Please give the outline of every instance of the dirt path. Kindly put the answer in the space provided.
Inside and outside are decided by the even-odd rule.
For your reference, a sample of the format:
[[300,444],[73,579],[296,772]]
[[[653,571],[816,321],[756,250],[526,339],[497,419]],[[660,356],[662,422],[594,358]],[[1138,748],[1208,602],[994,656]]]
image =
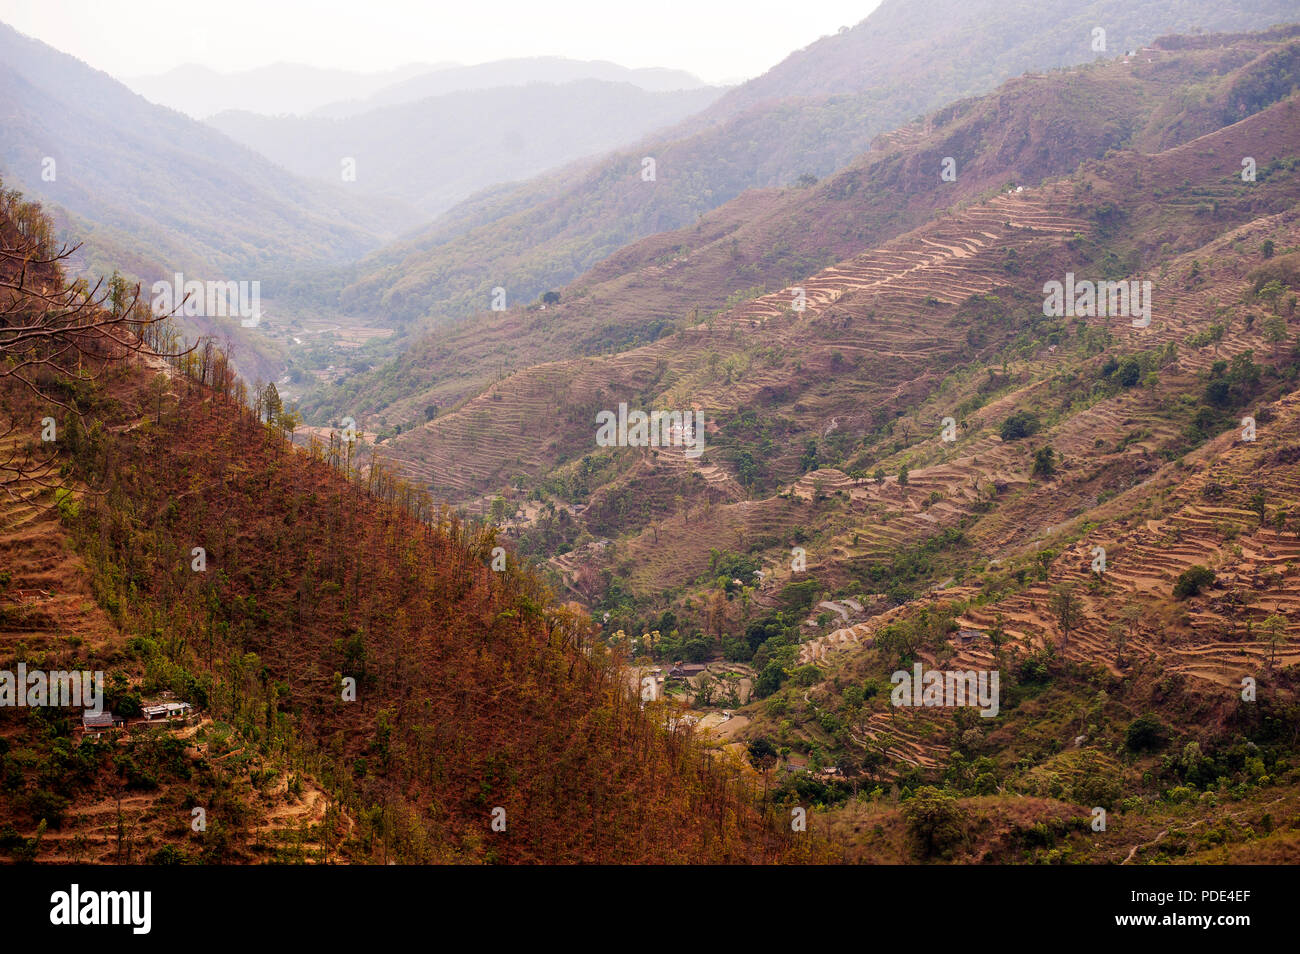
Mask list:
[[[1133,846],[1121,864],[1122,865],[1130,863],[1138,851],[1156,845],[1171,831],[1188,831],[1206,823],[1211,819],[1203,818],[1192,823],[1178,828],[1170,827],[1159,832],[1155,838],[1150,841]],[[1223,817],[1235,818],[1255,809],[1251,807],[1232,813]],[[1261,807],[1267,809],[1284,800],[1285,796],[1281,796]]]

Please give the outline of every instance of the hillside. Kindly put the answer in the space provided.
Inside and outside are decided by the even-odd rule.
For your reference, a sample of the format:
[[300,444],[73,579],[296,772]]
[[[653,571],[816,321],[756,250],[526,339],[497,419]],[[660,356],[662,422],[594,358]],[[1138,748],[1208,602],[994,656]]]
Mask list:
[[[458,500],[505,486],[519,474],[540,474],[590,451],[586,427],[570,427],[617,397],[670,407],[688,404],[737,412],[751,401],[778,415],[810,400],[807,392],[834,394],[814,415],[802,410],[808,433],[782,429],[779,456],[762,453],[763,466],[774,478],[795,478],[806,439],[818,437],[833,419],[841,422],[831,445],[841,445],[856,434],[843,425],[862,420],[861,401],[886,399],[909,411],[908,396],[893,387],[926,387],[921,371],[949,372],[966,348],[990,345],[988,324],[957,335],[942,331],[956,320],[960,328],[992,310],[978,296],[1022,279],[1019,300],[1035,295],[1033,267],[1043,268],[1043,233],[1070,240],[1096,213],[1062,214],[1057,189],[1051,185],[964,203],[909,235],[796,281],[809,297],[808,310],[798,316],[790,310],[793,286],[753,298],[699,324],[679,323],[652,344],[610,355],[540,364],[504,378],[450,413],[407,430],[387,445],[438,491]],[[919,196],[943,191],[923,183],[942,146],[980,141],[990,125],[1011,131],[1005,142],[1023,143],[1045,98],[1065,98],[1053,80],[1043,78],[972,107],[967,116],[915,151],[903,146],[868,168],[875,173],[894,168]],[[1239,49],[1240,67],[1217,80],[1224,97],[1261,71],[1282,70],[1295,54],[1294,40]],[[823,211],[836,194],[853,193],[863,173],[849,169],[841,178],[793,197],[779,216],[757,217],[760,227],[797,218],[787,210],[798,201],[808,203],[805,221],[827,221]],[[631,273],[625,298],[574,303],[568,311],[620,316],[614,305],[646,298],[641,289],[672,284],[670,267]],[[998,170],[997,149],[982,158],[986,170],[967,189],[1017,179],[1018,168]],[[1226,120],[1212,95],[1203,118],[1194,106],[1187,117],[1189,128]],[[1190,221],[1207,238],[1226,220],[1191,216]],[[1141,261],[1130,248],[1115,248],[1111,269]],[[1102,149],[1080,128],[1079,159]],[[1256,160],[1266,162],[1288,155],[1284,138]],[[883,406],[873,403],[869,431],[890,419]],[[873,204],[871,196],[841,213],[842,221],[862,223],[853,211]],[[894,180],[887,178],[878,203],[891,211]],[[1101,81],[1082,85],[1085,101],[1107,86]],[[900,345],[920,352],[902,361],[881,360],[899,353]],[[1117,64],[1107,72],[1122,80],[1136,67]],[[1000,107],[1016,107],[1026,117],[1023,128]],[[850,294],[860,303],[858,316],[842,310]],[[1093,134],[1103,143],[1113,142],[1114,133],[1104,128]],[[999,338],[1020,332],[1006,317]],[[854,380],[847,388],[832,385],[839,376]],[[433,456],[446,463],[444,481]],[[858,378],[872,382],[866,394]],[[1048,122],[1036,135],[1050,135]],[[1278,93],[1269,91],[1256,108]],[[1223,192],[1221,175],[1212,187]],[[686,296],[695,283],[683,281]],[[821,378],[804,373],[814,366]]]
[[[1232,2],[1206,7],[1173,0],[1136,4],[1118,0],[1098,0],[1070,5],[1036,3],[1031,0],[983,0],[925,8],[902,0],[886,0],[866,21],[794,52],[770,71],[726,95],[710,112],[729,116],[771,99],[868,92],[879,88],[881,77],[874,65],[887,62],[891,68],[932,78],[950,89],[969,89],[972,93],[991,89],[1007,78],[1026,72],[1049,70],[1137,50],[1161,36],[1258,30],[1294,20],[1292,4]],[[1105,30],[1105,50],[1091,50],[1094,29]],[[933,55],[936,42],[951,51],[950,57]]]
[[[16,859],[177,862],[282,860],[519,862],[784,860],[823,857],[825,849],[785,833],[741,766],[707,754],[662,704],[639,706],[615,658],[592,640],[587,621],[555,605],[543,584],[513,561],[501,573],[489,569],[494,532],[465,523],[377,465],[358,472],[348,444],[297,451],[284,439],[292,421],[240,403],[248,391],[213,344],[177,354],[175,333],[142,310],[122,313],[62,288],[57,252],[37,211],[8,195],[0,205],[5,320],[0,345],[6,358],[46,359],[38,378],[8,360],[1,381],[6,442],[17,451],[0,472],[10,501],[3,510],[3,668],[104,670],[108,707],[131,719],[150,698],[184,699],[198,709],[186,727],[139,723],[90,739],[67,708],[2,708],[0,847]],[[44,415],[59,421],[54,442],[32,441]],[[74,313],[49,307],[51,295],[77,303]],[[25,265],[33,281],[20,290],[14,278]],[[504,810],[505,831],[491,828],[496,810]],[[30,340],[33,325],[54,335]]]
[[[793,685],[748,710],[754,718],[742,731],[754,743],[810,756],[816,766],[838,766],[845,776],[823,775],[800,792],[825,799],[835,840],[854,857],[906,861],[928,856],[906,836],[908,808],[884,794],[865,805],[844,801],[846,777],[869,788],[890,777],[914,786],[940,779],[949,794],[947,809],[962,827],[937,854],[956,861],[1003,860],[1011,851],[1025,860],[1103,863],[1295,863],[1300,809],[1294,753],[1300,647],[1295,569],[1300,533],[1287,521],[1300,499],[1294,463],[1300,456],[1293,430],[1300,404],[1293,393],[1258,410],[1270,433],[1251,444],[1227,433],[1033,542],[1014,562],[973,562],[960,585],[802,646]],[[998,669],[1002,674],[1002,716],[990,724],[932,710],[893,711],[882,693],[889,672],[914,660],[944,669]],[[1178,596],[1179,576],[1197,565],[1209,568],[1213,583],[1196,596]],[[1058,604],[1063,593],[1078,599],[1074,623],[1063,628]],[[1089,828],[1096,805],[1110,813],[1104,834]],[[1104,573],[1091,571],[1097,546],[1107,554]],[[1078,479],[1070,474],[1053,489],[1068,494]]]

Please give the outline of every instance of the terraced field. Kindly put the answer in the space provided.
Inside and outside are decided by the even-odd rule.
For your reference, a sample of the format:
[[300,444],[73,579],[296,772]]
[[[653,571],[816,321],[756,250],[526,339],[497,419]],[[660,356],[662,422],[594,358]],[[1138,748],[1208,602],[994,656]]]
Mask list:
[[[71,548],[54,500],[57,475],[50,474],[39,480],[25,480],[8,486],[0,495],[0,570],[8,574],[8,582],[0,591],[0,651],[6,658],[20,645],[36,650],[65,651],[74,644],[100,650],[116,635],[116,627],[97,604],[89,588],[84,564]],[[8,456],[9,447],[0,451]]]
[[[1159,515],[1119,532],[1113,527],[1096,530],[1063,552],[1053,564],[1049,580],[1004,601],[968,613],[967,622],[985,630],[1000,612],[1010,635],[1032,646],[1051,638],[1068,655],[1106,663],[1117,673],[1114,657],[1157,658],[1168,671],[1228,689],[1240,689],[1243,676],[1258,677],[1273,666],[1291,665],[1300,660],[1300,532],[1263,529],[1247,498],[1258,489],[1267,493],[1269,514],[1300,506],[1300,470],[1291,458],[1300,458],[1294,438],[1300,419],[1300,399],[1293,394],[1275,408],[1268,436],[1247,444],[1229,433],[1209,444],[1186,462],[1195,472],[1162,497]],[[1080,626],[1065,639],[1046,607],[1052,586],[1070,586],[1083,600]],[[1178,575],[1196,565],[1210,567],[1218,576],[1209,592],[1176,607],[1170,595]],[[1266,643],[1265,620],[1278,614],[1285,621],[1276,651]],[[1106,549],[1106,570],[1094,584],[1090,568],[1095,546]],[[1228,488],[1212,507],[1205,503],[1205,489],[1212,486]],[[1125,636],[1122,652],[1116,647],[1119,633]],[[1137,608],[1141,615],[1126,617],[1127,608]],[[1245,605],[1233,598],[1248,593]]]
[[[800,344],[841,304],[879,312],[882,316],[854,333],[817,341],[817,352],[865,355],[901,383],[944,348],[944,312],[934,309],[998,287],[1001,275],[996,259],[1007,249],[1046,235],[1070,235],[1084,226],[1080,220],[1048,211],[1049,204],[1062,204],[1055,188],[996,197],[867,254],[823,271],[799,285],[742,304],[710,324],[702,324],[657,343],[619,355],[542,365],[514,374],[452,414],[442,416],[398,441],[390,452],[405,470],[454,500],[463,500],[516,476],[540,473],[565,459],[594,449],[594,412],[637,396],[668,376],[675,379],[660,399],[669,409],[697,404],[709,410],[742,405],[764,388],[787,380],[794,369],[782,366],[719,387],[694,365],[707,352],[736,355],[754,347],[779,350]],[[794,311],[795,287],[804,287],[807,302],[802,311]],[[689,392],[695,402],[673,399]],[[707,455],[697,466],[708,469]]]
[[[1262,167],[1282,162],[1294,149],[1298,105],[1295,100],[1158,155],[1119,154],[1068,179],[984,196],[890,241],[632,351],[526,368],[394,444],[398,460],[441,493],[481,509],[493,494],[549,474],[572,474],[588,454],[616,464],[617,476],[592,490],[572,519],[597,538],[550,559],[568,595],[582,605],[599,603],[604,572],[651,608],[695,609],[712,598],[712,562],[719,553],[747,554],[763,568],[751,590],[722,607],[726,631],[740,634],[754,617],[781,610],[786,585],[812,578],[820,587],[793,664],[817,666],[827,681],[803,692],[804,715],[815,722],[829,687],[860,673],[882,627],[928,606],[961,604],[960,637],[944,650],[944,666],[987,670],[1051,645],[1059,657],[1121,677],[1155,666],[1199,696],[1231,702],[1247,675],[1267,686],[1274,671],[1300,661],[1297,526],[1276,531],[1272,514],[1300,512],[1300,451],[1289,451],[1300,415],[1295,394],[1259,410],[1259,440],[1245,444],[1233,428],[1184,455],[1188,421],[1211,370],[1245,354],[1276,357],[1254,281],[1261,247],[1300,248],[1300,186],[1285,164],[1264,184],[1243,186],[1223,160],[1248,146]],[[1015,333],[1028,340],[1046,279],[1102,277],[1099,248],[1135,263],[1128,276],[1153,283],[1152,323],[1135,329],[1127,316],[1082,317],[1060,338],[1011,349]],[[600,454],[594,443],[595,414],[623,403],[645,409],[703,409],[708,423],[704,456],[689,459],[679,448],[631,448]],[[943,764],[950,757],[951,714],[888,708],[849,728],[856,744],[890,750],[888,773]],[[940,538],[959,541],[965,568],[915,601],[890,610],[861,574]],[[779,480],[758,493],[739,467],[728,426],[751,408],[781,436],[761,462]],[[1105,360],[1141,354],[1153,373],[1129,387],[1096,387]],[[988,597],[979,582],[1005,564],[1044,568],[1004,596]],[[1178,601],[1172,591],[1179,574],[1200,564],[1218,575],[1207,593]],[[1078,597],[1080,622],[1064,633],[1050,600],[1064,586]],[[1003,440],[1002,422],[1029,410],[1042,424],[1030,439]],[[801,465],[804,445],[857,448],[831,464]],[[1047,444],[1056,454],[1053,472],[1035,476],[1034,455]],[[1250,500],[1264,489],[1270,523],[1261,529]],[[768,731],[758,711],[730,740]],[[1006,642],[996,653],[986,634],[999,625]],[[1099,547],[1106,551],[1105,573],[1090,570]],[[623,501],[620,521],[609,520],[613,500]],[[970,357],[990,337],[992,351]],[[960,425],[944,440],[943,421]]]

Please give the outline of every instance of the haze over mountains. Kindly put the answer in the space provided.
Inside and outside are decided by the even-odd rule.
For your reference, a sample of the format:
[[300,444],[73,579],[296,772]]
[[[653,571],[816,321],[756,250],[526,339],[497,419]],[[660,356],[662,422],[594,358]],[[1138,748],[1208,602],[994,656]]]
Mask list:
[[[425,99],[343,120],[275,119],[227,113],[214,127],[151,104],[109,76],[0,25],[0,172],[11,186],[44,200],[64,235],[83,244],[77,264],[90,276],[117,270],[150,282],[179,273],[206,279],[227,278],[268,283],[272,276],[354,259],[484,186],[519,178],[633,139],[700,109],[720,92],[668,71],[640,71],[547,58],[432,72],[444,90],[479,82],[496,88]],[[203,77],[207,94],[235,101],[266,84],[275,104],[285,104],[304,86],[317,96],[345,89],[352,95],[421,71],[411,68],[361,81],[354,75],[275,67],[231,77]],[[285,363],[274,342],[250,337],[237,324],[224,330],[239,346],[241,369],[255,377],[278,376]],[[627,83],[583,79],[574,87],[511,84],[586,74],[634,79],[650,85],[696,87],[678,92],[648,92]],[[219,331],[220,323],[196,323],[195,332]],[[170,84],[161,86],[185,96],[186,83]],[[353,178],[342,174],[345,159],[352,163]],[[241,138],[261,147],[260,153],[237,142]]]
[[455,64],[411,64],[391,70],[371,72],[326,69],[299,64],[281,63],[256,69],[223,72],[195,64],[186,64],[159,74],[122,77],[122,83],[154,103],[172,108],[200,121],[225,110],[252,110],[264,115],[304,114],[339,100],[366,97],[384,88],[436,69],[452,68]]
[[125,85],[155,103],[176,109],[196,119],[206,119],[224,111],[245,111],[264,116],[311,115],[337,118],[456,92],[545,83],[555,84],[586,80],[631,84],[650,93],[697,89],[707,84],[685,71],[653,68],[631,69],[607,62],[574,60],[561,57],[512,58],[469,66],[454,63],[412,64],[393,70],[367,73],[284,63],[252,70],[221,72],[191,63],[160,74],[123,78]]
[[75,237],[86,242],[88,256],[106,265],[98,250],[112,248],[118,268],[149,277],[175,269],[220,276],[290,265],[319,264],[353,258],[418,221],[418,215],[406,206],[350,196],[343,189],[304,181],[201,123],[151,104],[105,74],[5,26],[0,26],[0,113],[4,130],[0,142],[0,170],[11,184],[69,211],[81,222]]
[[625,82],[584,79],[556,84],[540,83],[441,94],[335,118],[264,116],[249,112],[221,112],[208,121],[210,125],[300,176],[334,182],[340,180],[340,162],[345,156],[355,160],[355,190],[402,201],[429,218],[484,187],[524,178],[630,142],[701,110],[722,92],[709,86],[680,92],[648,92]]
[[699,89],[706,86],[702,80],[685,71],[661,68],[629,68],[603,61],[581,61],[558,57],[532,57],[508,59],[469,66],[454,66],[428,71],[382,88],[367,96],[357,95],[314,109],[313,115],[328,117],[343,117],[386,106],[392,106],[456,92],[531,85],[539,83],[560,84],[586,80],[629,84],[648,92],[668,92]]
[[[119,268],[150,278],[178,269],[227,276],[261,269],[272,260],[258,249],[274,248],[277,270],[354,258],[483,186],[526,176],[640,137],[706,107],[720,92],[679,71],[623,68],[612,64],[541,57],[462,67],[407,67],[385,74],[357,74],[284,65],[230,75],[189,67],[135,86],[197,115],[210,104],[258,103],[265,111],[315,108],[304,96],[332,100],[336,93],[356,97],[357,109],[339,107],[346,119],[276,117],[227,111],[206,127],[151,105],[106,75],[3,27],[5,128],[0,164],[9,181],[51,202],[68,215],[92,262],[107,247]],[[343,177],[344,159],[355,160],[356,179]],[[54,159],[53,178],[44,179],[44,159]],[[384,93],[371,102],[359,98],[371,90]],[[42,140],[63,144],[63,156]]]

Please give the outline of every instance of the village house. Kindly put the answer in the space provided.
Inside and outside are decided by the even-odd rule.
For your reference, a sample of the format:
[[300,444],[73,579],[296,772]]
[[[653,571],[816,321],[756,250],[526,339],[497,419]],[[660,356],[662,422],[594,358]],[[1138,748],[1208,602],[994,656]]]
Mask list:
[[679,662],[673,665],[666,676],[670,680],[687,680],[703,673],[707,668],[701,664],[684,664]]
[[121,728],[125,727],[125,719],[108,711],[100,712],[94,712],[87,710],[82,714],[82,728],[84,732],[97,733],[108,729]]
[[143,705],[142,712],[146,721],[153,721],[157,719],[163,719],[170,720],[188,715],[194,708],[189,702],[165,701]]

